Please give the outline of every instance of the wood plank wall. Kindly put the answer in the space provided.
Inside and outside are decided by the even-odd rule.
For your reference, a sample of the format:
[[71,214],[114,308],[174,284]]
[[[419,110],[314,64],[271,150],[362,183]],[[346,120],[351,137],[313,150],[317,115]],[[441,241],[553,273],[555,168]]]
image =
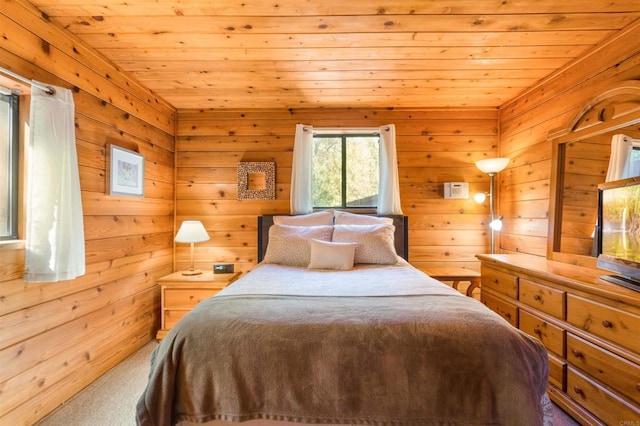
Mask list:
[[546,138],[549,131],[565,126],[587,102],[618,82],[640,78],[640,22],[635,22],[587,55],[527,91],[521,96],[500,108],[501,137],[500,142],[500,155],[513,159],[507,170],[499,174],[500,211],[505,217],[505,225],[499,237],[502,252],[527,253],[542,256],[546,256],[552,145]]
[[[0,425],[31,425],[150,340],[159,326],[159,292],[155,284],[157,277],[172,272],[174,214],[174,145],[175,110],[134,80],[126,76],[95,52],[85,46],[63,29],[51,24],[32,7],[21,1],[4,1],[0,13],[0,48],[0,65],[26,77],[73,89],[76,109],[76,132],[83,204],[87,262],[87,274],[77,279],[56,283],[26,284],[22,281],[24,250],[22,243],[0,244]],[[105,168],[105,148],[110,143],[137,149],[146,157],[145,198],[113,197],[106,195]]]
[[[0,11],[0,65],[32,78],[75,89],[77,137],[85,215],[87,274],[76,280],[52,284],[24,284],[21,279],[24,254],[21,243],[0,246],[0,424],[32,424],[152,338],[158,326],[159,301],[155,278],[172,271],[173,254],[174,208],[177,222],[191,217],[203,220],[214,239],[195,248],[199,268],[210,268],[213,262],[234,262],[244,272],[254,267],[256,254],[256,216],[262,213],[288,213],[294,124],[301,122],[317,126],[373,126],[395,123],[397,127],[402,203],[410,222],[410,261],[419,268],[446,263],[477,269],[475,254],[488,251],[487,208],[468,201],[443,200],[443,182],[469,181],[471,193],[488,190],[488,178],[475,168],[474,161],[499,154],[513,158],[510,167],[499,176],[501,214],[506,215],[506,227],[500,238],[502,251],[545,255],[551,148],[545,137],[548,131],[565,123],[583,103],[613,82],[640,77],[639,29],[635,25],[588,57],[498,110],[317,110],[179,111],[177,121],[173,109],[59,27],[52,24],[22,0],[5,0]],[[146,157],[145,199],[105,196],[105,150],[107,142],[138,148]],[[236,201],[236,164],[240,161],[275,161],[277,165],[277,199],[272,201]],[[178,270],[187,267],[188,247],[178,247],[175,260]],[[176,121],[179,137],[174,147]]]
[[[411,263],[420,268],[445,264],[478,269],[475,254],[489,251],[489,240],[487,230],[488,204],[478,205],[472,200],[444,200],[443,182],[469,182],[470,194],[489,190],[489,179],[475,167],[475,161],[495,156],[497,152],[498,133],[497,110],[359,110],[355,109],[323,110],[253,110],[241,111],[179,110],[177,135],[176,222],[191,219],[202,220],[212,237],[209,242],[196,245],[196,265],[202,269],[210,269],[215,262],[234,262],[237,270],[248,271],[255,265],[257,254],[256,221],[259,214],[289,214],[292,155],[295,125],[301,123],[321,127],[373,127],[392,123],[396,125],[399,171],[403,213],[409,216],[409,258]],[[276,165],[276,200],[237,200],[237,163],[243,161],[274,161]],[[177,269],[187,268],[189,260],[188,245],[179,245],[176,250]]]
[[562,238],[560,251],[575,254],[587,256],[591,255],[593,244],[593,233],[597,218],[598,184],[605,181],[609,162],[612,134],[606,134],[590,138],[586,141],[579,141],[566,144],[562,203],[563,207],[561,226]]

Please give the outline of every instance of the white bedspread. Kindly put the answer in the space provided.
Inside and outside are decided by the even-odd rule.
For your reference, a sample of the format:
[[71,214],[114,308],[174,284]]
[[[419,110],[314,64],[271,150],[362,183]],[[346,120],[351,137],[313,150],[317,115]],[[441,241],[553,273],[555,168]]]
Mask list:
[[395,265],[358,265],[351,271],[310,270],[300,267],[290,267],[272,264],[262,264],[242,279],[220,291],[219,296],[232,295],[247,295],[252,294],[271,295],[339,297],[380,297],[422,295],[446,295],[458,297],[464,297],[461,293],[426,275],[410,265],[405,261],[399,258],[399,263]]

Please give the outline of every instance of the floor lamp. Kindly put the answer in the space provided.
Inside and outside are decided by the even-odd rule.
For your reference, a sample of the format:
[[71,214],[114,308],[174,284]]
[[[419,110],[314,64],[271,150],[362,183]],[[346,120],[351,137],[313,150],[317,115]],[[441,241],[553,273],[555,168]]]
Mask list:
[[[477,168],[484,173],[488,174],[490,178],[489,203],[490,201],[490,221],[489,225],[490,229],[490,244],[491,254],[495,254],[495,231],[500,231],[502,228],[502,217],[496,217],[495,210],[495,199],[494,176],[498,173],[506,168],[510,160],[509,158],[493,158],[479,161],[475,163]],[[474,196],[475,202],[483,202],[485,198],[486,193],[481,193]]]
[[190,243],[190,270],[182,272],[182,275],[200,275],[202,272],[194,268],[194,243],[208,241],[210,237],[203,225],[200,221],[183,221],[174,241],[178,243]]

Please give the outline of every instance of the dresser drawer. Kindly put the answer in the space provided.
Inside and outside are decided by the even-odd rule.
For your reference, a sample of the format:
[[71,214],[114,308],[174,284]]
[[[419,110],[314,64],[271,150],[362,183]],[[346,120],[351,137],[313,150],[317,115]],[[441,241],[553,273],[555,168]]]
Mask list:
[[519,326],[518,325],[518,310],[516,306],[502,300],[488,293],[483,291],[481,294],[481,300],[487,307],[501,316],[506,319],[509,323],[515,327]]
[[571,324],[588,332],[618,344],[623,347],[630,349],[636,352],[640,352],[640,340],[639,336],[640,324],[640,316],[608,306],[584,299],[578,296],[567,295],[567,321]]
[[513,275],[492,269],[493,268],[481,267],[481,278],[482,288],[490,289],[508,296],[516,300],[518,293],[518,277]]
[[567,360],[574,366],[587,373],[595,379],[634,401],[640,404],[640,366],[616,355],[608,351],[569,333],[567,336]]
[[181,319],[190,311],[188,310],[163,310],[163,323],[165,329],[170,329]]
[[533,282],[524,278],[520,278],[519,283],[519,300],[535,309],[560,319],[565,320],[566,292],[562,291]]
[[580,404],[608,425],[614,425],[631,424],[635,425],[640,417],[640,408],[607,390],[573,368],[569,365],[567,377],[567,393],[569,397]]
[[526,333],[539,339],[547,349],[564,358],[565,338],[565,331],[562,329],[544,321],[536,316],[520,309],[519,314],[519,328]]
[[548,352],[549,366],[549,382],[555,386],[562,391],[566,391],[566,375],[567,363],[562,359]]
[[192,308],[201,301],[218,293],[220,289],[185,288],[169,288],[164,290],[164,307],[167,309],[190,309]]

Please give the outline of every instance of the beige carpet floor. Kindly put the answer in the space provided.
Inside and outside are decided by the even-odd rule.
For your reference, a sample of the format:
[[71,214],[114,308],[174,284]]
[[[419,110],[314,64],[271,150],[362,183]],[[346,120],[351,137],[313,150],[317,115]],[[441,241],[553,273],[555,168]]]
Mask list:
[[106,373],[79,393],[39,422],[36,426],[136,426],[135,415],[135,410],[138,399],[142,394],[147,383],[149,368],[149,361],[151,353],[157,345],[157,341],[152,341]]
[[[135,410],[136,404],[146,385],[149,368],[149,359],[152,351],[158,343],[152,341],[115,367],[38,423],[37,426],[135,426]],[[554,426],[574,426],[578,424],[556,406]]]

